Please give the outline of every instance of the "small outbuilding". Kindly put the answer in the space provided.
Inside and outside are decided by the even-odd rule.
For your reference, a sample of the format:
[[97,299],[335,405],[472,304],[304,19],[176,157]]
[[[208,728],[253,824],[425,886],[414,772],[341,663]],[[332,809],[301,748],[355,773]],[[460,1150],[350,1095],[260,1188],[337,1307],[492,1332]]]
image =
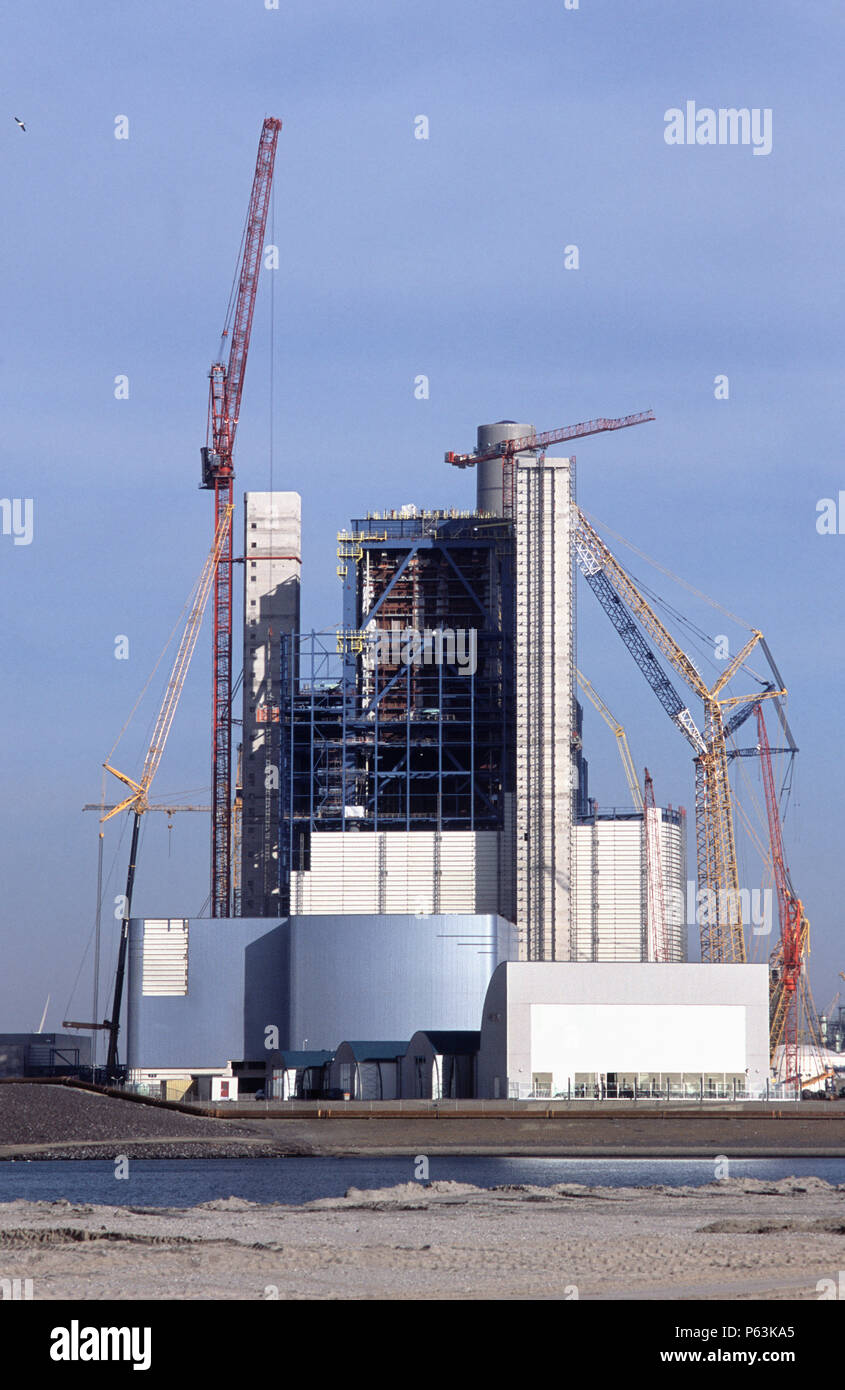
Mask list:
[[408,1041],[345,1041],[338,1048],[333,1061],[329,1067],[329,1089],[353,1100],[390,1100],[399,1098],[401,1062],[408,1048]]
[[90,1075],[92,1049],[90,1036],[80,1033],[0,1033],[0,1077],[77,1076],[87,1071]]
[[419,1099],[470,1098],[476,1094],[476,1060],[480,1045],[480,1031],[437,1031],[419,1030],[411,1039],[401,1066],[401,1094],[403,1098]]
[[307,1100],[319,1098],[327,1087],[325,1078],[334,1056],[331,1051],[305,1050],[272,1052],[267,1064],[267,1082],[265,1088],[267,1097],[277,1100]]

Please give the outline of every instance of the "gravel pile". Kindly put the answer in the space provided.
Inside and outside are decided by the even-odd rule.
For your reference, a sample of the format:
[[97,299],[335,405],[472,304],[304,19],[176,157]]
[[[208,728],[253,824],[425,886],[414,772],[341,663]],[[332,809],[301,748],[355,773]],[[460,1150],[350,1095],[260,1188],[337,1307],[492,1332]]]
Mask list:
[[[115,1143],[127,1144],[134,1140],[143,1143],[145,1156],[174,1156],[169,1152],[152,1152],[150,1141],[161,1140],[168,1149],[173,1141],[194,1140],[195,1155],[208,1154],[208,1140],[221,1142],[254,1137],[255,1128],[232,1121],[220,1121],[59,1085],[0,1085],[0,1149],[20,1145],[63,1144],[107,1145],[110,1154]],[[240,1145],[230,1144],[232,1154],[241,1152]],[[75,1156],[71,1153],[60,1154],[54,1150],[53,1156]],[[102,1155],[93,1151],[85,1155],[91,1157]]]

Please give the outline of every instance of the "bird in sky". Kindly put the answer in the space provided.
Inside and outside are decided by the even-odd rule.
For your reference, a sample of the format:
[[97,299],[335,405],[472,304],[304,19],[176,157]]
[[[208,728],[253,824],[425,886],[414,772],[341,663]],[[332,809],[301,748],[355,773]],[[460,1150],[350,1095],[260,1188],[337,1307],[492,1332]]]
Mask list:
[[15,115],[14,119],[15,121],[22,131],[26,131],[26,127],[23,121]]

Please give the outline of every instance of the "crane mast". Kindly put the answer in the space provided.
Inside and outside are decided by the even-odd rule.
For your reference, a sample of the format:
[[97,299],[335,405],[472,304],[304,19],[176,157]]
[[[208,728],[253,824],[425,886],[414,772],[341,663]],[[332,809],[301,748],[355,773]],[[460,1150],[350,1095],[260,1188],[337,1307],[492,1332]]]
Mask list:
[[633,760],[624,727],[612,714],[605,702],[581,671],[576,669],[576,676],[579,687],[588,698],[615,735],[622,763],[634,808],[640,812],[643,808],[643,799],[639,786]]
[[[202,451],[202,488],[213,491],[215,531],[233,503],[233,450],[239,415],[257,290],[278,136],[282,123],[276,118],[265,118],[261,132],[239,270],[237,296],[223,335],[230,337],[228,362],[217,361],[211,365],[207,441]],[[215,918],[228,916],[231,909],[232,869],[231,781],[232,622],[232,550],[230,528],[215,573],[213,606],[214,616],[212,660],[212,794],[211,913]]]
[[784,1047],[784,1081],[797,1079],[799,1072],[798,1045],[798,992],[803,957],[808,946],[809,927],[801,902],[794,893],[785,856],[781,822],[774,782],[771,751],[762,706],[757,707],[757,721],[762,773],[768,820],[771,855],[779,911],[780,941],[771,961],[770,1014],[770,1042],[772,1063],[777,1048],[782,1042]]

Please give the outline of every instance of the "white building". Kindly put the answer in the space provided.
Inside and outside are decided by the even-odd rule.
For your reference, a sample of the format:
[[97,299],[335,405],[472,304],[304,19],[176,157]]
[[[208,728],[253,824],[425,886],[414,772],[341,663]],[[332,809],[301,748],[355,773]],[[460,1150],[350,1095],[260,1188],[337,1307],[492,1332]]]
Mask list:
[[735,965],[644,963],[637,965],[606,963],[513,962],[500,964],[491,979],[483,1010],[477,1093],[480,1098],[547,1096],[640,1095],[669,1088],[677,1096],[713,1095],[728,1096],[764,1090],[768,1076],[768,968],[764,965]]

